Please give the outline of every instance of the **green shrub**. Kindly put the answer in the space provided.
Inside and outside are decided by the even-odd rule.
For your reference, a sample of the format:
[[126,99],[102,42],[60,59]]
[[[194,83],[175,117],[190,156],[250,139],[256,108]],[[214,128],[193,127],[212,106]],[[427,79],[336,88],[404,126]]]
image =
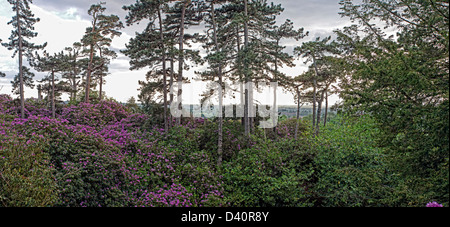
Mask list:
[[339,117],[330,122],[327,127],[322,129],[321,133],[314,141],[314,145],[312,148],[316,150],[317,154],[315,161],[318,173],[318,181],[314,188],[321,202],[320,205],[329,207],[332,206],[347,207],[362,206],[388,206],[393,204],[393,201],[387,202],[391,198],[395,185],[390,185],[390,173],[386,164],[386,157],[382,148],[378,147],[376,139],[379,133],[376,123],[369,117],[363,116],[358,119],[354,119]]
[[227,202],[232,206],[253,207],[292,206],[312,206],[313,202],[312,194],[309,191],[310,181],[314,172],[310,165],[299,167],[298,163],[312,163],[312,155],[305,153],[298,149],[298,148],[292,140],[275,143],[268,141],[253,148],[246,149],[240,152],[235,159],[225,163],[222,169],[224,178],[225,188],[225,197]]
[[43,152],[45,144],[41,138],[35,137],[28,139],[21,137],[2,135],[0,132],[0,207],[48,207],[56,204],[58,196],[57,183],[55,179],[55,170],[49,162],[49,156]]

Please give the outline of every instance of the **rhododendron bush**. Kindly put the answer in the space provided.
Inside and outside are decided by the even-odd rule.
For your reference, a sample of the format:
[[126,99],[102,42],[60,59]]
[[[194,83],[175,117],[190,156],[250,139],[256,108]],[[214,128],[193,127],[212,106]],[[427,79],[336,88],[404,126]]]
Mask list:
[[[35,99],[27,105],[27,114],[25,119],[18,118],[17,111],[12,99],[2,94],[0,98],[0,132],[2,143],[1,149],[2,155],[9,152],[11,148],[18,150],[28,149],[30,143],[35,143],[30,138],[39,138],[41,146],[36,151],[40,156],[47,157],[48,162],[39,163],[41,168],[53,170],[47,173],[55,187],[45,191],[50,196],[57,193],[58,198],[41,205],[56,206],[192,206],[215,205],[210,203],[221,197],[220,179],[210,171],[209,175],[197,172],[208,167],[185,163],[178,165],[177,160],[187,160],[184,153],[164,146],[160,142],[162,132],[160,128],[143,128],[148,117],[141,114],[134,114],[121,104],[111,101],[103,101],[97,104],[82,103],[77,105],[63,107],[60,114],[55,118],[48,117],[51,113]],[[199,181],[191,182],[191,176],[199,173]],[[13,143],[18,138],[29,142],[21,143]],[[13,161],[8,157],[2,156],[5,163]],[[3,196],[11,193],[2,191]],[[36,196],[28,199],[39,200]],[[179,173],[189,173],[193,175],[185,175]],[[6,173],[2,171],[2,178]],[[8,198],[0,198],[2,201]]]
[[289,119],[280,121],[276,129],[254,129],[249,137],[245,136],[241,121],[233,119],[225,119],[223,126],[222,163],[218,166],[217,142],[218,138],[218,124],[214,119],[184,118],[181,125],[175,124],[167,131],[155,122],[152,115],[138,113],[115,101],[101,101],[97,103],[61,104],[57,106],[56,117],[52,118],[45,102],[29,98],[25,103],[25,119],[19,117],[19,103],[6,95],[0,95],[0,207],[9,206],[118,207],[189,207],[234,206],[238,207],[281,206],[420,206],[434,207],[448,206],[448,191],[448,187],[436,192],[423,187],[414,188],[392,170],[395,163],[384,149],[375,143],[380,131],[369,116],[352,117],[336,116],[326,126],[321,128],[321,135],[315,137],[311,134],[308,121]]

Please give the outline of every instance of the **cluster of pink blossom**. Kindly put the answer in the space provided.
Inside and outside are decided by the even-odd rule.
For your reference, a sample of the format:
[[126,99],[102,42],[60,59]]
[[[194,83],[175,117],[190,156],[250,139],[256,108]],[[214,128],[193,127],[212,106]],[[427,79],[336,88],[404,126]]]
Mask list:
[[[50,155],[51,167],[55,169],[55,178],[59,186],[57,206],[197,206],[206,205],[213,196],[220,197],[222,188],[216,187],[220,182],[214,174],[205,174],[197,172],[198,165],[208,165],[200,162],[186,165],[186,161],[184,151],[159,143],[166,132],[157,127],[147,128],[143,126],[149,116],[133,113],[124,106],[118,103],[110,101],[103,101],[97,104],[81,103],[77,105],[65,106],[57,113],[56,118],[52,118],[46,106],[34,99],[26,108],[26,119],[19,118],[17,104],[8,96],[0,94],[0,134],[11,135],[28,139],[36,137],[44,141],[46,145],[42,151]],[[199,178],[205,178],[202,182],[194,183],[180,173],[187,170],[194,174],[200,174]],[[194,122],[183,127],[188,128],[195,127],[201,122]]]

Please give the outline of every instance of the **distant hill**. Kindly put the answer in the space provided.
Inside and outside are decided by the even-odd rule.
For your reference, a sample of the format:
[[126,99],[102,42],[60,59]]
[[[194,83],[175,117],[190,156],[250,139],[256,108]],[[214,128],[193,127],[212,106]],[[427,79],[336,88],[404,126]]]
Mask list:
[[[297,106],[295,105],[280,105],[279,107],[278,105],[278,110],[279,116],[287,116],[288,118],[292,118],[296,117],[297,111]],[[300,109],[300,117],[304,117],[312,114],[312,106],[302,106]],[[193,109],[199,109],[201,105],[195,104],[191,104],[193,105],[188,104],[184,104],[182,108],[189,109],[192,114]],[[322,108],[322,116],[325,112],[325,108]],[[335,111],[328,110],[330,113]],[[217,105],[216,108],[218,107]]]

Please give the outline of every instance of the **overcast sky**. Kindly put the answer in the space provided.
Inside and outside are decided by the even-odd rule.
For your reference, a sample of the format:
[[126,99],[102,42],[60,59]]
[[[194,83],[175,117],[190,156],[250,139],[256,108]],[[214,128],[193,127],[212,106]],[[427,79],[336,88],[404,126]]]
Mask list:
[[[90,26],[89,17],[87,9],[98,1],[84,0],[34,0],[31,8],[36,17],[42,19],[34,26],[39,35],[31,41],[37,44],[48,43],[46,50],[51,53],[58,52],[80,40],[85,31],[86,27]],[[308,41],[318,36],[323,37],[331,35],[334,29],[341,28],[349,24],[348,18],[340,18],[338,0],[273,0],[274,3],[281,4],[285,10],[278,18],[278,22],[282,24],[287,18],[293,21],[296,28],[302,27],[310,33],[308,37],[298,42],[292,41],[285,41],[286,51],[292,51],[294,47],[300,45],[304,41]],[[145,79],[146,70],[134,71],[129,71],[128,59],[120,53],[118,58],[112,61],[110,68],[110,75],[106,77],[106,83],[104,89],[108,97],[113,97],[119,101],[126,102],[131,96],[138,97],[138,81]],[[6,73],[6,78],[0,78],[0,94],[11,94],[11,86],[10,82],[17,73],[18,63],[17,59],[10,58],[13,53],[0,45],[0,71]],[[0,0],[0,39],[7,42],[12,29],[7,23],[13,15],[10,4],[4,0]],[[103,0],[106,4],[106,14],[117,14],[123,21],[126,13],[121,6],[133,4],[136,0]],[[118,50],[124,49],[127,42],[139,28],[134,26],[123,29],[121,37],[115,37],[111,47]],[[307,67],[301,60],[297,60],[295,68],[282,68],[283,72],[290,76],[296,76],[302,73]],[[289,105],[294,104],[292,96],[280,94],[278,98],[279,105]],[[37,97],[37,89],[26,89],[25,90],[25,97]],[[36,73],[35,81],[41,79],[46,73]],[[193,75],[193,71],[200,68],[193,68],[187,75]],[[190,98],[192,102],[196,101],[195,94]]]

